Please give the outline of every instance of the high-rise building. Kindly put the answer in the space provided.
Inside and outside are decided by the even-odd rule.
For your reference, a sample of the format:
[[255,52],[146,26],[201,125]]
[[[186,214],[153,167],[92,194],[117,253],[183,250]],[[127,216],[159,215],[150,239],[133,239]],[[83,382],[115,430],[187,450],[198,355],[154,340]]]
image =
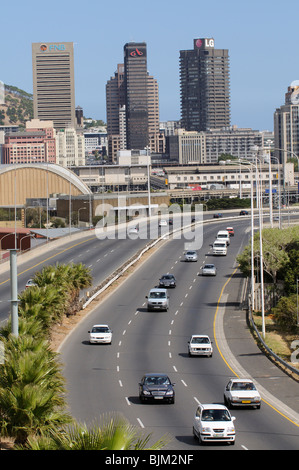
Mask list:
[[126,135],[125,112],[124,74],[124,64],[118,64],[114,77],[112,77],[107,81],[106,88],[106,106],[107,124],[108,146],[108,154],[111,160],[114,162],[118,151],[126,149]]
[[74,63],[73,42],[66,42],[64,43],[32,43],[32,50],[33,80],[33,96],[34,118],[46,121],[50,120],[53,121],[55,129],[76,128],[75,96],[74,77]]
[[203,38],[199,39],[194,39],[194,45],[193,50],[180,50],[180,81],[181,103],[181,126],[188,131],[205,131],[209,129],[218,129],[230,126],[230,98],[229,57],[227,49],[214,49],[214,38]]
[[274,114],[274,155],[281,163],[285,163],[289,158],[297,158],[299,155],[299,81],[297,80],[291,83],[285,96],[285,104],[278,108],[276,110]]
[[147,63],[147,52],[146,43],[132,43],[125,44],[124,49],[124,73],[125,95],[126,117],[126,131],[127,149],[144,149],[149,143],[148,114],[148,91],[147,86],[148,82]]
[[161,135],[159,127],[159,95],[158,84],[154,77],[150,76],[147,70],[146,51],[146,43],[129,43],[124,46],[125,64],[118,64],[116,74],[108,80],[106,86],[106,104],[107,118],[108,152],[110,160],[115,162],[118,150],[142,150],[149,145],[152,153],[163,153],[165,145],[164,135]]

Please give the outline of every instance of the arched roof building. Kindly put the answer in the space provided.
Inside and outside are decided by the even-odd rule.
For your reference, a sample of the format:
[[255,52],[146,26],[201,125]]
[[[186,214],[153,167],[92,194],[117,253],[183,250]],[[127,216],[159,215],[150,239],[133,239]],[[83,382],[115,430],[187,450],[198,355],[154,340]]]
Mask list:
[[75,196],[86,195],[91,194],[87,185],[81,181],[75,173],[57,164],[38,163],[35,164],[0,165],[0,207],[22,206],[26,205],[26,199],[33,198],[45,198],[49,197],[53,194],[59,194]]

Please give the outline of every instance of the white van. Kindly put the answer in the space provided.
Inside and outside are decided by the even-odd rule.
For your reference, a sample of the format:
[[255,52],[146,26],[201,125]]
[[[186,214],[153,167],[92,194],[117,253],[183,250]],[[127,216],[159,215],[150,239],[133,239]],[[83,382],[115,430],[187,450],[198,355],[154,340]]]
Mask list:
[[214,243],[213,242],[213,247],[212,252],[213,250],[213,255],[221,255],[226,256],[227,254],[227,244],[226,240],[216,239]]
[[169,307],[169,296],[166,288],[153,288],[146,297],[147,301],[147,309],[148,311],[153,310],[163,310],[167,311]]
[[222,231],[218,231],[216,239],[217,237],[218,241],[219,239],[224,240],[226,241],[227,245],[230,245],[230,235],[228,231],[226,230],[220,230]]

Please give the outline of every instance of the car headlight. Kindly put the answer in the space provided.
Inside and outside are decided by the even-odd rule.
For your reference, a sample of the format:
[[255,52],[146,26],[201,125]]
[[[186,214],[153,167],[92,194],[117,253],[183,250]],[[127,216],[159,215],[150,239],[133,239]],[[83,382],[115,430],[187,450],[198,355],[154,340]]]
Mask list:
[[202,432],[207,433],[211,433],[211,428],[209,427],[202,427]]
[[166,395],[168,396],[173,395],[173,390],[167,390]]
[[144,389],[143,392],[144,395],[150,395],[150,392],[149,391]]
[[228,433],[234,433],[235,431],[235,430],[234,426],[230,426],[232,427],[228,427],[227,430]]

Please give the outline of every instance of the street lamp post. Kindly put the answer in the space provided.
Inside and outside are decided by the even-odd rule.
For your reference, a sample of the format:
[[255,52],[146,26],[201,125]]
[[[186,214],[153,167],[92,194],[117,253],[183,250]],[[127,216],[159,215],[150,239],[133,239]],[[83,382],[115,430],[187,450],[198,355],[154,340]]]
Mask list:
[[78,209],[78,228],[79,226],[79,220],[80,214],[80,210],[86,210],[86,207],[82,207]]

